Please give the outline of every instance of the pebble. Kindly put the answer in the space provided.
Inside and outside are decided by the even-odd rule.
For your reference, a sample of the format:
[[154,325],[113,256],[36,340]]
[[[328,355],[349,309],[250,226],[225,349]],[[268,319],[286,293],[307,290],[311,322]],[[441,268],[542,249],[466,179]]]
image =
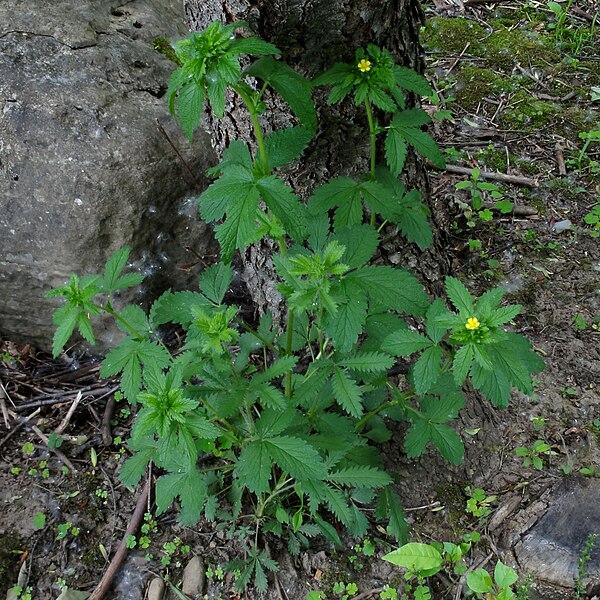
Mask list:
[[567,219],[561,221],[555,222],[552,228],[552,230],[556,233],[560,233],[567,230],[571,229],[573,225],[571,221]]
[[193,598],[200,597],[205,583],[205,573],[204,566],[201,560],[198,556],[193,556],[186,566],[183,573],[182,592],[187,595]]
[[146,598],[149,600],[162,600],[163,596],[164,596],[165,586],[164,582],[162,578],[157,577],[152,580],[149,586]]

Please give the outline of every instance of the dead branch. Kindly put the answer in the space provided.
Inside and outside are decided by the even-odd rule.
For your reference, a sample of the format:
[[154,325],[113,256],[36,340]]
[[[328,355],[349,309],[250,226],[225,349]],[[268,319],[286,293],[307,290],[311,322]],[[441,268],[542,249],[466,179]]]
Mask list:
[[[534,188],[539,186],[539,181],[526,177],[492,172],[480,171],[479,176],[484,179],[488,179],[498,181],[502,183]],[[473,169],[454,165],[446,165],[445,170],[450,173],[472,176]]]
[[134,512],[131,518],[126,531],[114,556],[103,576],[101,580],[88,600],[101,600],[107,592],[127,553],[127,540],[130,535],[134,535],[140,525],[143,516],[146,511],[146,504],[148,497],[150,485],[150,479],[148,479],[143,490],[138,498]]

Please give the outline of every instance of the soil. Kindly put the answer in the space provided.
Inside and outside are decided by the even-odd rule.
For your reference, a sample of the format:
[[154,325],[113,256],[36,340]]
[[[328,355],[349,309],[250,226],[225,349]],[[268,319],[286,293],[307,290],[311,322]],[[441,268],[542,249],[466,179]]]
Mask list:
[[[455,222],[447,246],[456,274],[477,294],[501,284],[509,301],[524,305],[512,328],[528,337],[547,363],[530,398],[514,392],[509,409],[495,410],[473,391],[456,425],[466,445],[465,463],[455,468],[431,450],[416,460],[403,455],[401,429],[383,449],[387,469],[403,483],[397,487],[407,511],[413,541],[459,541],[466,532],[479,531],[483,536],[466,558],[469,568],[492,567],[499,559],[515,568],[530,591],[521,598],[586,597],[574,594],[577,577],[591,598],[600,580],[600,553],[593,551],[580,574],[582,551],[589,534],[600,533],[600,518],[591,511],[600,477],[600,255],[598,241],[600,229],[589,216],[600,201],[600,142],[592,142],[583,153],[581,133],[599,127],[600,89],[600,36],[592,31],[600,17],[595,0],[574,0],[562,31],[557,29],[555,14],[540,2],[436,0],[424,4],[429,21],[422,34],[431,76],[441,103],[427,109],[449,111],[447,120],[436,120],[433,132],[452,164],[527,178],[524,185],[499,184],[501,194],[520,210],[504,214],[494,209],[479,216],[469,205],[469,195],[454,186],[467,177],[446,172],[432,172],[433,193],[454,206]],[[125,489],[117,477],[134,411],[121,401],[111,413],[116,382],[98,380],[98,360],[72,350],[55,362],[42,352],[5,341],[1,343],[0,398],[5,411],[0,426],[0,599],[18,579],[39,599],[57,598],[63,589],[93,591],[127,528],[139,491]],[[236,543],[208,522],[181,529],[171,511],[148,524],[148,548],[131,548],[107,598],[141,600],[151,578],[168,576],[178,586],[185,566],[193,555],[202,557],[207,572],[206,598],[234,597],[230,576],[217,570],[236,555]],[[378,597],[383,585],[402,585],[401,571],[379,559],[394,543],[375,527],[370,537],[376,549],[374,558],[350,541],[342,551],[323,544],[293,558],[274,540],[268,551],[281,562],[273,591],[282,598],[303,600],[309,590],[321,590],[327,597],[342,598],[332,590],[335,582],[357,583],[357,598]],[[461,598],[465,581],[449,572],[429,580],[434,598]],[[466,511],[467,489],[481,488],[493,498],[488,516],[478,518]],[[539,470],[514,454],[517,447],[531,447],[539,439],[550,445]],[[53,450],[36,432],[56,430],[81,391],[81,397],[62,434],[67,440]],[[546,541],[560,517],[565,536]],[[64,473],[65,459],[76,469]]]

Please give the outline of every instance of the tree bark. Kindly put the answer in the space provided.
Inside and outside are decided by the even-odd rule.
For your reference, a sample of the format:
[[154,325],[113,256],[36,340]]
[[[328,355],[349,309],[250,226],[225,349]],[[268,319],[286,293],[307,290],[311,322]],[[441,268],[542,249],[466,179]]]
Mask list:
[[[372,43],[388,49],[398,62],[423,74],[424,60],[418,37],[423,15],[419,0],[385,0],[378,2],[357,0],[184,0],[186,19],[191,30],[202,30],[215,20],[228,23],[240,20],[247,21],[254,33],[278,46],[285,61],[295,69],[309,77],[313,77],[338,61],[353,61],[356,48]],[[319,118],[319,131],[299,163],[292,164],[287,175],[296,192],[306,200],[315,187],[334,177],[368,172],[369,143],[366,116],[350,100],[333,107],[325,105],[327,90],[316,90],[315,97]],[[381,261],[412,269],[433,293],[440,291],[442,276],[449,271],[449,259],[442,253],[448,226],[447,210],[430,197],[430,187],[425,163],[412,153],[408,159],[404,178],[408,188],[418,188],[430,206],[434,243],[425,253],[404,240],[394,226],[382,230]],[[273,248],[261,243],[248,249],[242,257],[242,276],[259,310],[274,309],[280,298],[274,287],[274,276],[270,259]],[[242,103],[232,95],[229,100],[225,118],[219,121],[209,115],[208,122],[218,156],[233,139],[243,139],[253,145],[251,126]],[[267,131],[293,125],[294,121],[284,105],[273,98],[276,110],[266,112],[262,123]],[[378,157],[383,158],[382,149],[378,149]]]

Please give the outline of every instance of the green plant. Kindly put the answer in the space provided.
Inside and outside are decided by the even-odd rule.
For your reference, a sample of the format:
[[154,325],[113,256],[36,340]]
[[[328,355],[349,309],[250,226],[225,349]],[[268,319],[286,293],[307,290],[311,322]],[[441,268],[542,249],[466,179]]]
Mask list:
[[596,174],[600,173],[600,166],[599,162],[591,157],[588,151],[591,144],[600,141],[600,128],[596,128],[588,131],[579,133],[579,138],[583,140],[584,143],[577,157],[568,161],[568,164],[575,165],[578,171],[581,172],[587,168],[591,174]]
[[562,4],[554,1],[547,2],[547,7],[555,14],[555,22],[547,25],[548,30],[553,31],[556,42],[564,49],[571,52],[575,55],[579,55],[589,48],[593,51],[593,45],[589,43],[595,39],[596,33],[597,15],[595,15],[589,27],[576,26],[568,21],[569,12],[574,0],[567,0],[567,2]]
[[447,542],[436,542],[429,544],[413,542],[406,544],[384,556],[383,559],[407,570],[404,576],[406,582],[404,590],[408,594],[413,593],[416,600],[428,600],[432,596],[426,579],[444,570],[451,576],[456,575],[461,575],[466,571],[467,567],[463,558],[471,549],[473,543],[479,541],[480,537],[479,533],[473,532],[464,536],[462,542],[458,544]]
[[590,234],[594,237],[600,237],[600,198],[598,198],[595,205],[591,209],[583,218],[586,224],[591,226]]
[[587,566],[591,558],[591,554],[597,544],[597,539],[600,535],[596,533],[590,533],[586,539],[584,544],[580,552],[580,555],[578,559],[578,575],[575,582],[576,599],[579,600],[584,599],[586,592],[584,585],[584,581],[587,576]]
[[80,532],[79,528],[75,526],[69,521],[57,525],[57,533],[55,540],[60,540],[66,538],[70,533],[74,537],[78,536]]
[[468,191],[470,198],[469,203],[462,206],[463,213],[467,220],[467,226],[471,227],[475,226],[475,217],[484,222],[492,221],[493,217],[493,212],[488,208],[484,208],[484,203],[488,197],[494,202],[494,207],[503,214],[512,212],[513,206],[511,202],[504,198],[501,187],[495,184],[480,180],[480,168],[473,168],[469,179],[455,184],[456,190],[464,190]]
[[532,465],[538,470],[543,469],[543,460],[544,456],[550,456],[555,454],[551,449],[550,445],[543,440],[536,440],[531,447],[519,447],[515,449],[516,456],[523,458],[523,463],[524,467],[528,467]]
[[[431,120],[422,109],[405,109],[405,92],[433,94],[426,80],[408,69],[394,65],[391,54],[372,45],[358,51],[353,64],[337,64],[318,78],[315,84],[331,86],[330,103],[352,94],[356,105],[364,107],[369,125],[370,169],[362,179],[337,178],[317,188],[305,208],[289,185],[273,171],[300,156],[316,129],[311,83],[274,58],[277,48],[256,38],[234,35],[245,23],[217,24],[174,45],[180,67],[172,74],[167,95],[169,106],[190,139],[199,122],[206,98],[217,116],[223,116],[227,88],[238,94],[248,109],[258,149],[254,156],[246,143],[233,141],[210,174],[217,178],[199,198],[201,213],[207,221],[223,221],[216,229],[223,260],[202,272],[199,291],[165,292],[146,313],[137,305],[114,306],[115,293],[141,283],[139,274],[122,274],[130,253],[125,247],[111,255],[102,275],[77,277],[48,294],[67,301],[55,314],[54,355],[58,355],[75,329],[91,344],[95,340],[90,318],[105,312],[113,317],[125,335],[102,363],[101,377],[120,376],[122,392],[131,404],[139,405],[128,446],[133,454],[123,464],[119,477],[129,487],[137,484],[151,460],[162,472],[154,491],[159,515],[179,497],[181,524],[194,524],[202,515],[246,544],[246,558],[232,561],[225,568],[236,575],[235,590],[242,591],[252,580],[259,591],[267,588],[267,572],[279,568],[261,546],[265,534],[285,538],[293,554],[319,534],[341,545],[334,520],[361,539],[370,525],[363,508],[374,502],[373,519],[386,520],[389,533],[401,541],[408,537],[402,507],[374,445],[391,437],[386,418],[411,423],[403,445],[408,455],[416,458],[431,444],[451,463],[461,462],[465,450],[458,434],[448,425],[463,406],[462,386],[466,378],[499,408],[507,405],[512,386],[531,394],[531,373],[544,367],[526,339],[501,328],[519,313],[521,306],[500,306],[503,290],[494,289],[475,300],[458,278],[444,280],[452,311],[441,298],[431,301],[414,275],[396,267],[369,264],[379,245],[378,223],[393,222],[413,243],[426,248],[433,238],[418,191],[407,191],[397,178],[404,166],[408,145],[437,164],[444,162],[433,139],[420,128]],[[273,258],[286,308],[283,328],[267,312],[254,329],[239,317],[239,308],[226,302],[233,274],[230,263],[234,252],[265,236],[275,240],[280,250]],[[287,102],[300,124],[265,136],[258,117],[266,110],[264,92],[269,86]],[[183,328],[186,341],[174,356],[162,341],[159,328],[171,322]],[[416,358],[406,379],[387,376],[399,356]],[[376,138],[385,135],[385,165],[377,165]],[[242,71],[238,59],[240,53],[263,56]],[[171,560],[172,546],[167,547],[162,561]]]
[[466,511],[481,520],[485,520],[491,513],[490,505],[496,501],[497,496],[494,495],[490,496],[486,496],[485,491],[480,488],[471,488],[469,485],[465,490],[469,497],[466,504]]
[[358,586],[352,582],[347,583],[340,581],[333,584],[332,589],[333,593],[341,596],[342,600],[347,600],[358,593]]
[[511,587],[518,581],[518,576],[514,569],[505,565],[499,560],[494,569],[493,579],[487,570],[481,568],[468,573],[466,579],[467,585],[470,590],[475,593],[477,598],[485,598],[485,600],[512,600],[516,598],[515,594]]

